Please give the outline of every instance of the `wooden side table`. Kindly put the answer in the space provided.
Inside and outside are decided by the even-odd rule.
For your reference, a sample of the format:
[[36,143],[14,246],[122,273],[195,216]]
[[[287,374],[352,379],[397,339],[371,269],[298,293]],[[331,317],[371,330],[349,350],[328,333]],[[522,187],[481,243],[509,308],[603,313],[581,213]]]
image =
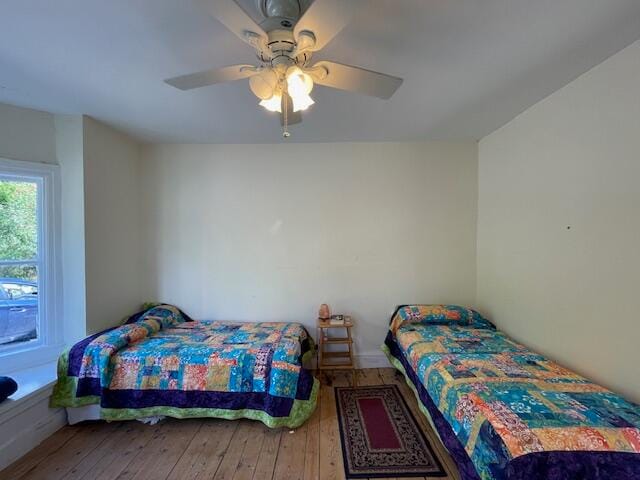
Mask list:
[[[353,342],[351,330],[353,326],[351,318],[345,315],[344,324],[337,325],[332,324],[327,320],[318,319],[317,327],[318,333],[318,368],[322,373],[322,370],[351,370],[353,378],[353,386],[356,382],[355,369],[353,355]],[[335,330],[340,329],[344,330],[344,336],[330,336],[330,330]],[[326,350],[326,346],[337,346],[337,349]]]

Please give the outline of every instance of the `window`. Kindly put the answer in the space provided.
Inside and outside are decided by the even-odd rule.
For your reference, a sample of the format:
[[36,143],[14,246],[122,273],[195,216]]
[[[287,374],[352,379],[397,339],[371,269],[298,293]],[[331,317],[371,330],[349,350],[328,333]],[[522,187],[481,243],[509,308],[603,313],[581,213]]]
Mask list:
[[38,314],[38,298],[36,294],[26,295],[29,288],[37,294],[38,277],[40,258],[38,244],[40,200],[42,189],[42,181],[6,175],[0,175],[0,297],[4,297],[0,301],[0,345],[37,340],[39,327]]
[[55,324],[60,318],[57,298],[59,293],[56,242],[57,214],[57,166],[12,161],[0,159],[0,363],[3,371],[44,361],[57,354],[62,340],[61,329]]

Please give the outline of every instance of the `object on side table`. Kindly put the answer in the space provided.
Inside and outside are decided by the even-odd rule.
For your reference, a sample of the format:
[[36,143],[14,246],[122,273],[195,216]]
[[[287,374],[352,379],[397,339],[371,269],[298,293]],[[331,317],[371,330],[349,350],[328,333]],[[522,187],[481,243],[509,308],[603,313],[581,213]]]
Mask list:
[[18,387],[17,383],[11,377],[0,376],[0,402],[2,402],[11,395],[17,391]]
[[330,318],[331,316],[330,309],[328,305],[323,303],[320,307],[318,317],[322,320],[326,320]]

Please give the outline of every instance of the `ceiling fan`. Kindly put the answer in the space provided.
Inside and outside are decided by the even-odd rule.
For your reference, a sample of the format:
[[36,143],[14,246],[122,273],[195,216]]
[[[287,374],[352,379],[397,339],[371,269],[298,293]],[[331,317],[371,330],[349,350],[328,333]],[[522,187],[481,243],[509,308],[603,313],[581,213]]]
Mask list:
[[404,81],[400,78],[352,66],[329,61],[311,62],[313,54],[320,50],[336,36],[350,20],[357,10],[358,2],[354,0],[292,0],[256,0],[259,11],[265,19],[258,24],[235,0],[198,0],[210,15],[217,19],[242,40],[255,49],[259,65],[232,65],[167,79],[165,83],[182,90],[189,90],[215,84],[249,78],[250,89],[260,100],[259,104],[268,110],[279,113],[284,137],[289,137],[288,125],[302,122],[301,112],[314,103],[309,94],[315,84],[348,91],[357,92],[384,99],[389,99]]

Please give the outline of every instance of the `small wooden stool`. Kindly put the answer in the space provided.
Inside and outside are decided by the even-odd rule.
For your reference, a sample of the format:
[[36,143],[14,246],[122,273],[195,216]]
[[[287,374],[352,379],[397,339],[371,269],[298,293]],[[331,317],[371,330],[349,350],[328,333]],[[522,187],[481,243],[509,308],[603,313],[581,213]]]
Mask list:
[[[353,354],[353,342],[351,330],[353,326],[351,317],[345,315],[343,324],[331,324],[329,320],[318,319],[317,327],[318,333],[318,368],[322,374],[322,370],[351,370],[354,387],[356,384],[356,378]],[[344,329],[344,336],[330,336],[328,331],[334,329]],[[333,350],[327,351],[325,347],[329,345],[346,346],[346,350]]]

